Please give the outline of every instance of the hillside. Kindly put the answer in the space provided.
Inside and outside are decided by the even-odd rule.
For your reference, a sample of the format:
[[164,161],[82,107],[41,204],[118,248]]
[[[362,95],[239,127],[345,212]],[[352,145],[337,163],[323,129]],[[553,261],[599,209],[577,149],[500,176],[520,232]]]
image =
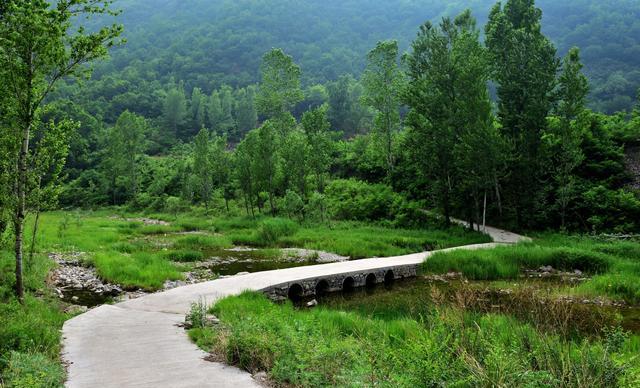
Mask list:
[[[444,15],[454,15],[466,8],[471,8],[480,25],[484,25],[493,0],[393,0],[387,1],[353,0],[302,1],[290,0],[269,1],[265,0],[164,0],[160,1],[120,0],[115,5],[124,11],[116,20],[124,25],[128,43],[114,51],[110,62],[97,65],[94,79],[80,100],[109,105],[109,109],[95,107],[88,110],[96,112],[114,111],[113,119],[126,107],[151,116],[158,112],[152,101],[154,95],[172,81],[183,81],[187,92],[198,86],[207,93],[223,84],[243,86],[257,81],[258,69],[262,53],[273,47],[281,47],[302,66],[304,85],[327,82],[347,73],[359,75],[364,66],[366,53],[380,39],[398,39],[402,51],[406,49],[416,33],[420,24],[427,20],[437,20]],[[543,29],[557,45],[559,55],[564,55],[571,46],[581,47],[586,73],[591,81],[590,107],[607,112],[631,108],[640,82],[640,70],[636,59],[640,57],[640,2],[633,0],[602,2],[591,0],[575,0],[564,2],[540,0],[536,3],[543,11]]]

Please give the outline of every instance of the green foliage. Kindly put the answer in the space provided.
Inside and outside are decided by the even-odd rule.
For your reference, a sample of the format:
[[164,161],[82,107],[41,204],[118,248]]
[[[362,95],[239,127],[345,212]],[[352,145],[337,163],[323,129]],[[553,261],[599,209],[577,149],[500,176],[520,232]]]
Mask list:
[[64,369],[59,363],[50,359],[39,353],[21,353],[12,351],[9,356],[7,367],[4,376],[6,387],[11,388],[56,388],[62,386],[65,378]]
[[367,54],[368,64],[361,81],[365,92],[361,97],[364,104],[373,108],[376,112],[373,129],[377,141],[381,143],[382,156],[386,162],[387,178],[390,179],[397,157],[394,145],[394,133],[398,130],[400,123],[400,96],[404,91],[404,76],[398,65],[398,41],[386,41],[377,43],[376,47]]
[[555,45],[542,33],[541,26],[542,11],[536,7],[533,1],[525,0],[509,0],[503,5],[499,2],[492,8],[486,28],[486,43],[491,59],[493,79],[497,83],[498,111],[503,134],[514,146],[514,155],[509,167],[509,176],[505,183],[505,196],[513,208],[516,225],[520,227],[532,225],[536,211],[537,197],[540,193],[541,164],[543,160],[540,154],[540,136],[546,125],[546,120],[555,101],[553,93],[556,86],[556,76],[559,66]]
[[191,303],[190,309],[184,320],[192,325],[192,328],[201,329],[205,327],[206,323],[206,319],[207,311],[209,308],[203,300],[199,300],[198,302]]
[[282,115],[291,111],[295,104],[303,100],[303,95],[300,85],[300,76],[301,72],[300,67],[293,62],[293,58],[287,55],[280,49],[272,49],[263,56],[261,68],[261,79],[256,99],[256,106],[259,113],[269,118],[278,118]]
[[353,179],[347,180],[335,180],[330,183],[326,190],[326,198],[328,210],[333,217],[340,220],[369,220],[392,219],[394,215],[394,209],[402,202],[402,198],[397,194],[388,186],[380,184],[371,184]]
[[[407,144],[411,161],[423,181],[428,180],[435,200],[449,223],[452,212],[452,204],[456,191],[467,190],[459,195],[464,198],[473,196],[478,209],[480,190],[484,190],[497,174],[495,164],[482,161],[492,157],[478,140],[492,141],[497,136],[486,136],[492,126],[491,108],[487,92],[488,68],[485,50],[480,43],[475,20],[467,10],[454,19],[446,18],[436,27],[429,22],[422,25],[417,37],[412,44],[412,51],[407,57],[409,83],[404,98],[410,109],[406,120],[410,128]],[[456,153],[456,147],[464,147],[464,151]],[[486,165],[487,171],[478,170]],[[489,149],[498,148],[490,144]]]

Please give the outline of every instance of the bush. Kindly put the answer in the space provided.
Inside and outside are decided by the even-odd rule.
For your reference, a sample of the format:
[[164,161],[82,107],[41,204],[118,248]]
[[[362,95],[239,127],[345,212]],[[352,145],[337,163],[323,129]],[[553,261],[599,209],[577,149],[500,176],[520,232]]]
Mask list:
[[333,218],[341,220],[372,220],[393,219],[394,215],[394,209],[399,208],[403,201],[403,198],[392,190],[390,186],[379,184],[371,184],[353,179],[347,180],[335,180],[330,183],[326,190],[326,199],[329,212]]
[[424,228],[438,223],[438,219],[433,215],[431,215],[425,211],[425,207],[423,203],[414,201],[401,201],[394,211],[394,226],[405,228]]
[[298,224],[291,220],[283,218],[270,218],[261,222],[258,229],[258,238],[261,243],[265,245],[275,244],[280,238],[292,236],[297,232],[299,228]]

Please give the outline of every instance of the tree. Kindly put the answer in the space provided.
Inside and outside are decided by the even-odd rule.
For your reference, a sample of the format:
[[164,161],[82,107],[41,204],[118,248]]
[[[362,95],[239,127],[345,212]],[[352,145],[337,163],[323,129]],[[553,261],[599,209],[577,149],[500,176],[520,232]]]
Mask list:
[[235,151],[233,163],[235,180],[243,195],[247,215],[255,216],[254,211],[254,200],[257,195],[258,185],[254,170],[255,158],[258,140],[257,137],[259,130],[255,129],[250,131],[238,145]]
[[218,135],[227,135],[235,126],[233,115],[234,99],[232,94],[232,90],[228,85],[223,85],[223,87],[216,91],[213,91],[209,103],[209,118],[210,124],[214,132]]
[[[410,109],[406,119],[410,128],[409,141],[412,157],[424,179],[433,182],[434,194],[447,222],[450,221],[453,199],[457,185],[469,178],[459,167],[460,161],[455,149],[465,139],[464,147],[481,150],[482,145],[474,141],[479,133],[487,132],[492,124],[491,111],[486,85],[488,70],[484,51],[479,42],[479,33],[470,12],[466,11],[453,20],[445,17],[437,28],[429,22],[425,23],[412,44],[412,51],[407,57],[409,83],[405,95],[405,100]],[[470,184],[472,188],[478,189],[477,184]],[[484,155],[488,159],[494,155]]]
[[113,166],[118,174],[126,175],[127,179],[126,187],[130,190],[131,199],[137,197],[139,186],[139,175],[140,165],[139,160],[146,148],[146,135],[148,132],[148,125],[145,118],[128,111],[126,111],[121,114],[111,132],[109,140],[111,144],[109,157],[113,160]]
[[84,76],[89,70],[84,64],[105,56],[109,47],[114,44],[122,29],[117,25],[95,29],[73,28],[73,22],[99,14],[111,13],[108,1],[76,0],[58,0],[54,4],[43,0],[4,0],[2,4],[2,13],[0,17],[0,83],[6,84],[10,95],[6,97],[6,110],[2,111],[2,123],[9,135],[9,153],[4,155],[10,161],[11,169],[10,176],[13,189],[13,199],[10,204],[14,227],[16,266],[16,293],[19,300],[23,301],[24,293],[22,271],[24,223],[29,192],[29,177],[33,170],[32,131],[37,127],[43,103],[60,79]]
[[270,207],[272,215],[275,215],[277,211],[275,203],[276,187],[276,177],[278,165],[278,137],[275,125],[270,121],[266,121],[263,125],[256,130],[256,141],[255,154],[252,155],[254,161],[253,166],[254,175],[260,190],[268,193]]
[[164,102],[164,107],[163,112],[166,127],[171,131],[170,133],[177,139],[181,139],[181,134],[180,132],[185,122],[187,115],[187,104],[183,88],[179,86],[178,87],[174,86],[167,93]]
[[308,157],[309,153],[306,135],[300,129],[295,129],[288,132],[283,138],[278,148],[279,154],[282,160],[282,188],[286,191],[290,190],[294,192],[304,199],[307,191],[306,183],[308,172]]
[[361,81],[364,88],[364,93],[361,98],[364,104],[373,108],[376,112],[374,123],[374,133],[378,141],[382,143],[382,154],[385,159],[387,178],[390,182],[395,163],[394,146],[394,134],[399,129],[400,121],[400,97],[403,87],[403,75],[398,66],[398,46],[397,41],[384,41],[378,43],[375,48],[367,54],[368,64]]
[[331,153],[333,145],[330,132],[330,124],[327,118],[328,105],[323,105],[315,109],[304,113],[301,121],[303,130],[306,135],[306,142],[309,148],[308,157],[308,162],[309,168],[315,177],[316,184],[316,188],[320,194],[324,192],[326,178],[331,162]]
[[222,190],[222,194],[225,201],[225,207],[229,213],[229,206],[228,202],[232,197],[233,193],[231,183],[231,161],[229,153],[227,150],[227,140],[226,136],[212,135],[209,157],[209,162],[213,186]]
[[210,138],[209,131],[203,127],[195,138],[193,154],[193,170],[196,177],[199,190],[200,198],[203,202],[207,211],[209,207],[209,200],[211,196],[212,186],[211,164],[209,159],[210,153]]
[[261,73],[261,79],[255,101],[258,112],[267,118],[279,120],[285,115],[290,113],[292,108],[298,103],[303,100],[304,96],[300,86],[300,78],[301,72],[299,66],[295,64],[291,56],[286,55],[281,49],[274,48],[264,55],[260,69]]
[[576,119],[584,112],[586,99],[588,92],[588,81],[581,71],[582,67],[578,48],[572,48],[564,59],[562,71],[559,78],[559,90],[558,94],[559,104],[555,117],[550,120],[549,128],[544,137],[549,153],[550,169],[555,186],[555,196],[560,215],[562,229],[566,228],[566,212],[571,200],[575,197],[575,180],[574,171],[580,164],[584,158],[581,148],[581,130]]
[[254,102],[255,94],[255,86],[249,86],[238,91],[236,111],[236,118],[238,133],[238,138],[241,138],[245,134],[256,127],[257,123],[257,114]]
[[493,67],[493,79],[497,83],[498,113],[503,133],[514,145],[514,155],[507,185],[508,198],[514,208],[516,223],[520,226],[531,225],[540,195],[541,186],[540,182],[541,164],[540,150],[541,136],[546,127],[546,120],[553,104],[557,71],[559,67],[555,47],[541,32],[541,10],[535,7],[534,0],[508,0],[503,8],[499,2],[491,11],[486,29],[486,44],[490,54]]
[[201,128],[205,125],[206,111],[206,96],[202,93],[201,89],[197,87],[193,89],[191,99],[191,118],[194,128]]

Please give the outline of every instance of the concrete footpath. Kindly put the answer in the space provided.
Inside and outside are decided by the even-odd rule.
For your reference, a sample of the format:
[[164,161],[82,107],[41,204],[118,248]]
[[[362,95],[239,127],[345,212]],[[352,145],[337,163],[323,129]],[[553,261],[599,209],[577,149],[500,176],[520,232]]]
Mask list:
[[[192,302],[203,299],[210,304],[223,297],[240,293],[245,290],[261,290],[278,284],[325,276],[421,263],[434,252],[425,252],[396,257],[375,258],[292,268],[254,273],[185,286],[112,305],[104,305],[68,320],[63,326],[63,360],[68,364],[68,376],[67,387],[231,387],[258,387],[249,373],[227,365],[203,360],[206,354],[188,339],[185,330],[176,324],[183,322]],[[524,237],[490,227],[487,231],[497,243],[471,245],[449,249],[479,249],[492,248],[501,243],[512,243],[523,241]]]

